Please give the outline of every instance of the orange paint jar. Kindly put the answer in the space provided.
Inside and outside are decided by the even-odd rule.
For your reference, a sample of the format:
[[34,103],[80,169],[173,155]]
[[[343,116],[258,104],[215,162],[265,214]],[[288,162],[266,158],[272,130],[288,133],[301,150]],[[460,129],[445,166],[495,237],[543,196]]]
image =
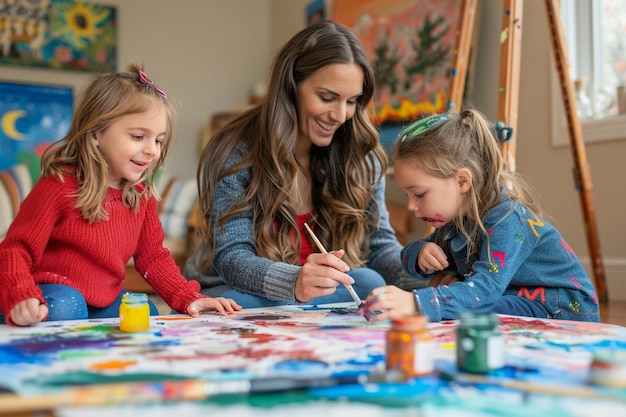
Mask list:
[[432,335],[426,326],[428,322],[425,315],[414,315],[392,320],[391,328],[386,332],[386,366],[388,373],[399,379],[407,379],[427,375],[433,372],[434,368],[434,361],[433,354],[434,344]]

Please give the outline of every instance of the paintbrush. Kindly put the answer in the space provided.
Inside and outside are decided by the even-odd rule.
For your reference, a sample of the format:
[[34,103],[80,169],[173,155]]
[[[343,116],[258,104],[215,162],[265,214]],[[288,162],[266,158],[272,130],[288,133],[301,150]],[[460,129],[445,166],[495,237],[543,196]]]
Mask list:
[[45,393],[32,395],[0,394],[0,416],[46,410],[52,410],[63,407],[106,406],[124,404],[150,404],[175,401],[200,401],[226,395],[241,395],[276,392],[336,386],[336,385],[362,383],[368,379],[366,375],[359,376],[308,378],[266,378],[247,380],[209,381],[195,379],[95,384],[91,385],[66,387],[59,389],[51,389]]
[[[320,252],[325,254],[329,252],[327,251],[307,223],[304,223],[304,226],[318,248]],[[364,304],[361,300],[358,295],[350,284],[344,284],[348,292],[351,296],[355,302],[358,308],[359,309],[363,308]]]

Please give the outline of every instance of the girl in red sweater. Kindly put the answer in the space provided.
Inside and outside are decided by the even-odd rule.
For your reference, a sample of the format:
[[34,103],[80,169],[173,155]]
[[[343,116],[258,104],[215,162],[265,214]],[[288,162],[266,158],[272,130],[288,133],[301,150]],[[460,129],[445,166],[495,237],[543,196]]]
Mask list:
[[[186,281],[167,250],[162,245],[164,235],[157,211],[157,195],[153,176],[164,163],[170,145],[175,112],[165,93],[147,77],[140,65],[130,64],[127,72],[107,74],[96,77],[84,92],[67,135],[49,147],[42,159],[42,176],[23,202],[0,247],[0,320],[12,325],[26,326],[46,320],[60,320],[114,317],[118,315],[126,264],[132,256],[138,271],[172,309],[196,317],[200,312],[214,310],[222,314],[230,314],[242,308],[234,301],[223,297],[213,298],[200,294],[198,281]],[[151,304],[151,314],[157,314],[156,308]]]

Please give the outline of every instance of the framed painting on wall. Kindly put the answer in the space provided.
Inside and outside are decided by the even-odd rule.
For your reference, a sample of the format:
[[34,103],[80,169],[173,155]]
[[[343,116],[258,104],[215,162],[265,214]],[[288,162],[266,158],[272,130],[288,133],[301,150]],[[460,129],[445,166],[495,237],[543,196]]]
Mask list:
[[116,49],[116,7],[99,5],[72,0],[0,0],[0,64],[5,64],[78,70],[97,72],[114,72],[117,66]]
[[39,161],[41,155],[48,145],[61,138],[68,132],[72,119],[73,91],[71,87],[41,85],[0,82],[0,170],[7,168],[17,163],[24,163],[28,165],[32,176],[35,180],[39,175]]
[[[461,104],[473,27],[476,0],[445,0],[428,2],[416,0],[333,0],[332,19],[352,28],[359,38],[372,64],[376,81],[375,107],[373,117],[382,130],[381,141],[386,146],[392,145],[402,127],[409,121],[423,114],[443,112]],[[451,96],[460,89],[460,97]]]

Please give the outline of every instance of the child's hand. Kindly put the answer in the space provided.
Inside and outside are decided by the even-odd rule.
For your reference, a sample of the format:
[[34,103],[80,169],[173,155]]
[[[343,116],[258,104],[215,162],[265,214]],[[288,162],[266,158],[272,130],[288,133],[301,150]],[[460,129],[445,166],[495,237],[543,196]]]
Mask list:
[[49,311],[47,305],[40,303],[39,299],[35,298],[30,298],[16,304],[10,312],[10,319],[16,326],[26,326],[41,322],[48,316]]
[[448,267],[449,264],[445,253],[441,247],[435,243],[429,242],[424,245],[419,254],[418,259],[418,265],[424,274],[430,274],[436,271],[442,270]]
[[210,298],[205,297],[196,300],[189,305],[187,312],[191,317],[198,317],[201,312],[215,310],[222,315],[234,314],[233,313],[243,308],[234,301],[234,300],[222,297]]
[[379,321],[398,318],[409,315],[417,314],[417,310],[413,293],[408,291],[403,290],[393,285],[381,287],[372,290],[365,301],[365,305],[359,312],[369,318],[368,321]]

